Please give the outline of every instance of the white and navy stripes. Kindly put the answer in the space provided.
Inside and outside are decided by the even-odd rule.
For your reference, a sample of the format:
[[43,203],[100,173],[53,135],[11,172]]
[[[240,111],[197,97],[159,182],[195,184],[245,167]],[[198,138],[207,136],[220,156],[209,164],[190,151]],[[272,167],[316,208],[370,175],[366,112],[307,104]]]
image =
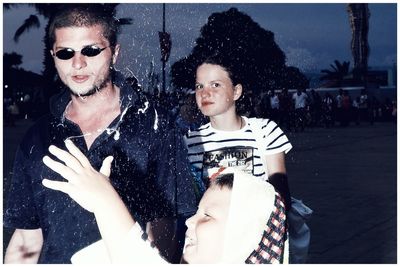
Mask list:
[[[243,129],[235,131],[222,131],[212,128],[211,124],[209,123],[200,127],[196,130],[188,133],[184,138],[188,148],[188,158],[193,170],[203,173],[203,164],[210,164],[210,157],[235,157],[235,152],[252,156],[250,161],[249,158],[245,158],[247,166],[251,163],[252,175],[265,178],[266,180],[264,168],[262,162],[261,156],[283,152],[287,153],[292,147],[287,137],[274,121],[267,119],[250,118],[242,117],[247,122]],[[261,146],[264,151],[258,151],[258,147],[256,141],[257,137],[262,142]]]

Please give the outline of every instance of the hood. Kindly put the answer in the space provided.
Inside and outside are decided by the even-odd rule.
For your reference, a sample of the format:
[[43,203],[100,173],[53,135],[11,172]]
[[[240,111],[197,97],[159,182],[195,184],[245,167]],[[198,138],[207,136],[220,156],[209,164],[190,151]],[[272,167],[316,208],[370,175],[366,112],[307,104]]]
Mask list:
[[283,251],[288,247],[286,231],[286,218],[283,203],[279,195],[271,184],[251,175],[238,170],[234,170],[234,178],[229,213],[224,238],[224,247],[222,263],[278,263],[287,262],[287,253]]

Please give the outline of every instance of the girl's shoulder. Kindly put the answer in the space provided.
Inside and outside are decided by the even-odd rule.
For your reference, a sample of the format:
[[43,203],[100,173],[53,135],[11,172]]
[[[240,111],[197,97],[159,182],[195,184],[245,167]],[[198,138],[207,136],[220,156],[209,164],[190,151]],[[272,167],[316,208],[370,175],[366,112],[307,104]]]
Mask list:
[[255,128],[265,128],[266,126],[267,125],[271,123],[275,123],[271,120],[266,118],[261,118],[254,117],[250,118],[247,118],[247,121],[250,126],[250,127]]
[[187,132],[186,137],[196,136],[205,132],[209,131],[210,129],[210,123],[208,123],[203,125],[202,125],[197,128],[193,130]]
[[265,120],[264,118],[252,117],[251,118],[247,118],[245,119],[249,122],[248,123],[252,124],[256,124],[261,122],[261,121]]

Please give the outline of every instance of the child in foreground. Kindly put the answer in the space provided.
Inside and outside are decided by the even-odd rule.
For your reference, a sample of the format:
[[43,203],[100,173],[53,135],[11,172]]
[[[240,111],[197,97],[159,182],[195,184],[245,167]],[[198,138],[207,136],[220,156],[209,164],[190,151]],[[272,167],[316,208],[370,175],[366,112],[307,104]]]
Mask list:
[[[288,252],[285,208],[280,194],[276,192],[273,186],[234,168],[233,173],[222,172],[210,181],[210,185],[201,200],[196,214],[186,221],[187,228],[182,263],[196,264],[207,263],[287,263]],[[49,151],[66,165],[53,160],[46,155],[43,159],[44,163],[67,180],[66,182],[43,179],[43,185],[51,189],[62,191],[67,194],[85,209],[94,213],[102,239],[75,253],[70,261],[74,263],[167,263],[159,254],[156,248],[132,217],[108,180],[112,157],[106,157],[99,172],[93,169],[88,160],[71,141],[67,139],[66,146],[69,152],[60,149],[54,146],[50,146]]]

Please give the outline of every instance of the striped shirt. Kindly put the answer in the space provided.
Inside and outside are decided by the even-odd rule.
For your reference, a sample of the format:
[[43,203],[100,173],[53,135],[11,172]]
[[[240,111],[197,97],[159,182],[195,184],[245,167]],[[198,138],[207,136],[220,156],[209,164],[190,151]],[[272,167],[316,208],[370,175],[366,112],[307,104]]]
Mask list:
[[[185,140],[188,150],[188,156],[192,171],[198,184],[202,180],[206,185],[199,190],[204,192],[205,188],[208,183],[208,178],[222,167],[239,167],[246,172],[265,180],[267,180],[261,157],[282,152],[287,153],[292,147],[287,137],[274,121],[267,119],[249,118],[243,117],[246,123],[244,128],[236,131],[221,131],[213,128],[210,123],[203,125],[196,130],[190,132],[185,136]],[[261,144],[257,145],[257,138]],[[259,151],[258,147],[261,147],[263,151]]]

